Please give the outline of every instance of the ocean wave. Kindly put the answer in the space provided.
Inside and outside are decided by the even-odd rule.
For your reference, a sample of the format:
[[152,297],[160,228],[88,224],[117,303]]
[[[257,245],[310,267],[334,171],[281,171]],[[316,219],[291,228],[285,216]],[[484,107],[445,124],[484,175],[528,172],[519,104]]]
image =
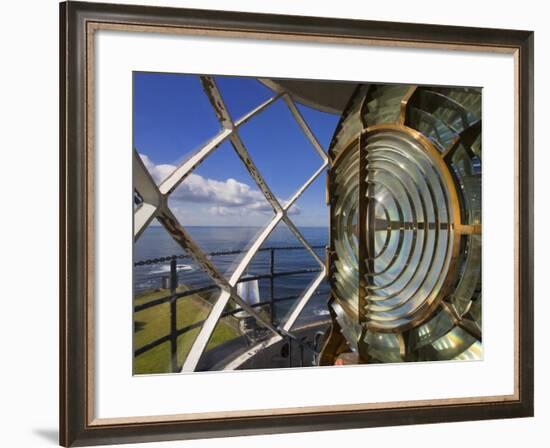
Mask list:
[[[165,265],[157,266],[152,269],[154,270],[149,271],[149,274],[155,275],[158,274],[162,274],[169,273],[170,271],[170,265]],[[195,270],[196,269],[192,266],[187,264],[177,264],[176,267],[177,272],[183,271],[190,272]]]

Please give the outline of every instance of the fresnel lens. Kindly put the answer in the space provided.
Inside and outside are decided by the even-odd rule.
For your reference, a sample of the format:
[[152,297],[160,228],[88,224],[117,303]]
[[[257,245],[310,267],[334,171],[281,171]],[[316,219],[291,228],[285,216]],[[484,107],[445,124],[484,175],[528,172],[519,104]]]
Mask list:
[[321,364],[334,364],[339,357],[350,357],[361,363],[464,359],[479,359],[481,355],[481,94],[480,89],[371,84],[359,86],[350,100],[333,138],[329,152],[331,163],[328,186],[331,237],[327,260],[331,290],[330,307],[333,319],[333,328],[322,353]]

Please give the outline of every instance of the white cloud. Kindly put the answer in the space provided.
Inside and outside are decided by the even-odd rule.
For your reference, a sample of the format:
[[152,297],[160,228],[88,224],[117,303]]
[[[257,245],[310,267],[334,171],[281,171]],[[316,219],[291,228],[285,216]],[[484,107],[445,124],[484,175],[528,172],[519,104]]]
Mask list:
[[[231,178],[222,181],[203,177],[199,174],[191,173],[171,195],[171,201],[182,203],[195,203],[212,204],[206,212],[215,216],[246,216],[254,213],[271,214],[273,210],[260,190]],[[140,154],[142,161],[157,184],[166,178],[177,166],[168,164],[156,165],[146,154]],[[300,214],[300,209],[294,204],[290,209],[289,214],[293,215]],[[284,205],[286,201],[279,199],[280,203]]]
[[158,184],[168,176],[176,167],[174,165],[166,164],[155,165],[146,154],[139,154],[140,157],[145,166],[157,184]]
[[222,216],[234,216],[238,215],[239,210],[234,208],[227,207],[221,206],[213,206],[208,209],[209,213],[213,215]]

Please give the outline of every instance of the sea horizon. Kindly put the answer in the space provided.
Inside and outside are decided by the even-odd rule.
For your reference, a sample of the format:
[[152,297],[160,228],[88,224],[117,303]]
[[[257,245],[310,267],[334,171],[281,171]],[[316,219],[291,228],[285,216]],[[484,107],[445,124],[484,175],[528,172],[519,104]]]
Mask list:
[[[190,287],[202,287],[213,282],[171,237],[162,226],[154,226],[146,229],[134,246],[134,262],[170,257],[174,255],[178,256],[177,272],[179,280]],[[257,235],[262,226],[217,226],[185,226],[191,237],[204,253],[239,251],[247,248]],[[274,272],[283,272],[311,270],[319,269],[319,265],[306,248],[290,250],[277,249],[276,247],[303,246],[285,224],[275,228],[263,244],[261,248],[274,247]],[[134,292],[139,293],[160,287],[162,277],[166,277],[170,271],[169,260],[161,263],[142,264],[134,267]],[[274,278],[274,297],[299,296],[316,276],[317,272],[312,272]],[[323,246],[313,250],[324,261],[325,251],[324,247],[328,244],[328,227],[314,226],[298,226],[299,231],[311,246]],[[270,251],[259,251],[249,264],[245,275],[264,275],[270,272]],[[228,278],[236,267],[243,253],[208,257],[215,267]],[[328,295],[328,285],[324,281],[318,290],[324,293],[313,298],[304,317],[326,313],[326,302]],[[270,284],[268,278],[259,281],[260,296],[266,301],[270,294]],[[278,312],[282,315],[287,312],[293,301],[281,303]]]

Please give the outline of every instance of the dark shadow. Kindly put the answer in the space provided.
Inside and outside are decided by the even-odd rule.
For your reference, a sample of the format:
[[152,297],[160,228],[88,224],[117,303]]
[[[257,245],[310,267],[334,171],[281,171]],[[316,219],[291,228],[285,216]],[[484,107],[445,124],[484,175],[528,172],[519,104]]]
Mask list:
[[59,434],[57,429],[49,428],[41,428],[39,429],[35,429],[34,428],[33,433],[45,440],[52,443],[57,446],[59,442]]
[[141,331],[145,328],[146,324],[145,322],[135,321],[134,322],[134,332],[139,332]]

